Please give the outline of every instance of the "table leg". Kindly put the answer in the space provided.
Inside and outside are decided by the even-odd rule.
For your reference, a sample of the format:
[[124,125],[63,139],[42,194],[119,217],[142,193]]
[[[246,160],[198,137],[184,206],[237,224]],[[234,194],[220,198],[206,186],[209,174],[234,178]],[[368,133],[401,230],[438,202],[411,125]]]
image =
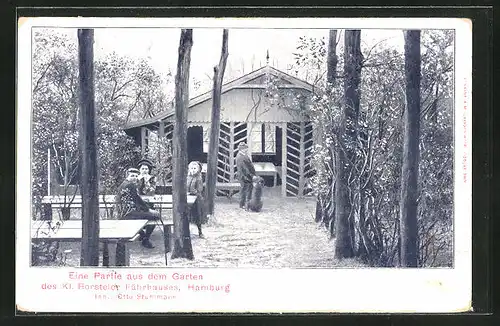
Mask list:
[[109,267],[109,247],[107,242],[104,242],[103,245],[103,267]]
[[129,248],[127,244],[128,243],[120,242],[116,244],[116,266],[130,266],[130,255]]
[[111,242],[107,242],[103,245],[105,245],[104,249],[107,250],[108,257],[107,258],[107,263],[105,257],[105,252],[103,252],[103,266],[107,267],[110,266],[117,266],[117,255],[116,257],[117,249],[117,243],[113,241]]
[[163,227],[164,239],[165,257],[165,264],[167,267],[168,263],[168,257],[167,259],[168,254],[171,250],[171,230],[170,225],[164,225]]

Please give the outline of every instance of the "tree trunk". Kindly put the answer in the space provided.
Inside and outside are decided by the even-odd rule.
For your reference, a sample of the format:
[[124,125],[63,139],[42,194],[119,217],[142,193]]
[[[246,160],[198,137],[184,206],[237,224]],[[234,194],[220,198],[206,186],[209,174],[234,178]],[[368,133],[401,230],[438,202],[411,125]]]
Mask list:
[[180,44],[179,43],[177,73],[175,79],[175,123],[173,135],[173,172],[172,176],[173,184],[173,210],[174,232],[174,246],[171,259],[180,258],[194,259],[191,242],[188,216],[187,193],[186,178],[187,180],[187,112],[189,104],[189,73],[191,54],[191,50],[193,42],[192,37],[192,29],[181,29]]
[[[337,73],[337,66],[338,60],[336,52],[337,40],[336,42],[337,34],[337,30],[329,30],[329,38],[327,60],[327,92],[330,93],[334,85]],[[333,202],[335,201],[334,192],[326,194],[323,198],[321,195],[317,197],[316,208],[316,222],[325,221],[326,226],[330,220],[329,211],[327,208],[329,200]],[[320,130],[320,134],[324,134],[324,130]],[[331,181],[333,183],[333,177]],[[333,166],[331,163],[330,161],[330,165]]]
[[212,216],[214,213],[214,204],[216,187],[217,169],[217,160],[219,145],[220,121],[221,93],[222,83],[226,65],[228,54],[228,30],[224,28],[223,33],[222,47],[220,60],[218,66],[214,66],[213,93],[211,125],[211,130],[209,144],[207,171],[206,206],[206,213]]
[[[336,175],[332,175],[331,178],[329,188],[328,197],[327,197],[329,201],[325,207],[325,214],[324,219],[327,220],[329,225],[328,228],[330,232],[330,237],[333,238],[335,237],[335,225],[336,203],[335,197],[336,195]],[[333,172],[336,165],[332,163],[337,161],[336,160],[337,155],[336,152],[336,140],[329,145],[329,150],[331,158],[330,165]],[[334,140],[338,137],[335,134],[335,129],[332,130],[333,135],[332,136]]]
[[351,209],[347,186],[348,172],[343,165],[346,161],[346,156],[339,143],[338,148],[338,153],[336,157],[337,175],[337,181],[335,191],[336,208],[335,209],[335,232],[336,236],[335,251],[335,257],[340,259],[345,258],[353,257],[354,253],[350,236],[349,225],[349,221]]
[[80,266],[99,266],[99,220],[98,197],[97,158],[95,126],[94,81],[93,53],[94,31],[91,29],[78,29],[79,53],[79,77],[80,99],[80,146],[82,163],[81,176],[82,218],[82,232],[81,253]]
[[323,221],[323,217],[324,215],[322,206],[323,204],[321,198],[322,197],[320,193],[317,197],[315,213],[315,222],[318,223]]
[[420,31],[404,31],[405,43],[405,68],[406,90],[406,109],[404,115],[405,124],[404,129],[404,138],[403,159],[401,181],[400,222],[401,246],[401,260],[402,266],[409,267],[417,267],[417,191],[419,163],[420,113],[420,72],[421,68],[420,49]]
[[333,88],[337,75],[337,68],[338,58],[336,52],[337,42],[336,37],[337,39],[337,30],[329,30],[329,39],[327,59],[327,86],[329,91]]
[[360,30],[345,30],[345,37],[344,64],[344,73],[345,77],[344,86],[344,111],[337,141],[337,162],[336,166],[337,172],[336,195],[336,239],[335,256],[338,258],[346,258],[354,256],[353,238],[354,240],[353,204],[349,195],[349,190],[356,191],[355,186],[349,185],[349,177],[354,171],[354,164],[356,164],[356,155],[355,150],[357,142],[357,127],[359,113],[360,91],[359,87],[360,83],[362,56],[360,46]]

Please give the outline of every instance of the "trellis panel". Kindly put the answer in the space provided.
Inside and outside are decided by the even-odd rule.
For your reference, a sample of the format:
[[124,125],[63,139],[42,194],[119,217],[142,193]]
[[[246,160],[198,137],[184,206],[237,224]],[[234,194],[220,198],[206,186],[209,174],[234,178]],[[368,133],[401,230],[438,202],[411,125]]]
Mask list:
[[284,179],[286,183],[284,187],[284,192],[286,196],[296,196],[301,197],[307,194],[306,184],[308,179],[311,177],[314,172],[311,164],[312,154],[311,148],[312,144],[312,124],[309,122],[292,122],[286,124],[286,131],[283,136],[286,138],[286,149],[284,152],[284,157],[286,157],[286,164],[284,164],[286,173]]
[[[236,171],[237,173],[236,162],[237,148],[239,143],[243,141],[247,142],[247,130],[246,123],[236,122],[222,122],[219,135],[218,164],[217,169],[217,181],[224,183],[236,182]],[[228,190],[218,190],[217,195],[228,195]]]
[[173,154],[172,149],[173,151],[172,143],[174,128],[174,123],[164,122],[163,132],[159,133],[161,134],[170,142],[170,146],[169,147],[171,151],[170,155],[169,156],[168,154],[166,158],[167,162],[166,166],[168,166],[171,168],[167,171],[166,178],[167,183],[172,183],[172,176],[173,158]]

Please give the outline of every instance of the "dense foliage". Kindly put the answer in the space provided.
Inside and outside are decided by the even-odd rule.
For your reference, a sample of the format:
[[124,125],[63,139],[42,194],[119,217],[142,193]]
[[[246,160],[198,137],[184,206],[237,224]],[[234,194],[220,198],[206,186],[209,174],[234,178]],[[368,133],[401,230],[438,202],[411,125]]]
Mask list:
[[[51,163],[51,189],[52,193],[69,195],[69,200],[79,193],[78,186],[80,171],[79,126],[78,53],[76,30],[73,36],[54,30],[37,29],[33,31],[32,84],[32,170],[33,218],[39,218],[42,214],[41,198],[48,194],[49,152]],[[162,110],[169,99],[163,90],[166,83],[170,81],[170,74],[163,76],[157,73],[146,60],[123,57],[113,53],[102,58],[94,57],[94,73],[97,139],[98,149],[99,189],[100,193],[114,193],[125,176],[126,168],[135,165],[140,157],[140,150],[131,137],[125,134],[122,128],[127,122],[155,115]],[[51,242],[34,244],[33,251],[41,254],[33,262],[44,258],[55,260],[54,250],[58,247]],[[63,218],[69,218],[69,210],[61,210],[68,214]]]
[[[62,185],[63,192],[71,195],[76,193],[76,188],[69,185],[77,184],[79,176],[78,119],[78,51],[76,41],[76,31],[74,37],[48,30],[35,30],[33,38],[33,191],[36,198],[47,194],[48,150],[53,167],[53,183]],[[146,60],[123,57],[113,53],[102,58],[95,58],[95,96],[97,123],[98,159],[101,192],[109,192],[116,188],[123,179],[126,167],[133,165],[139,158],[139,150],[131,138],[125,134],[122,128],[125,123],[139,119],[153,116],[163,109],[169,99],[163,90],[166,83],[170,82],[171,75],[162,76],[156,72]]]
[[[363,58],[360,114],[358,124],[358,139],[356,144],[348,144],[356,149],[356,160],[350,181],[349,197],[354,209],[352,213],[355,223],[358,255],[369,264],[377,266],[399,266],[399,211],[403,134],[403,114],[405,107],[404,78],[404,58],[402,53],[382,41],[372,46],[362,45]],[[421,84],[422,112],[421,123],[418,216],[419,266],[451,266],[453,259],[452,249],[453,237],[453,109],[452,101],[453,85],[453,34],[449,31],[422,31],[422,80]],[[334,200],[331,189],[336,181],[332,158],[335,154],[332,145],[339,136],[336,132],[341,118],[343,77],[339,76],[333,89],[329,91],[324,79],[313,77],[309,80],[318,84],[310,111],[311,119],[320,132],[314,151],[317,173],[313,181],[317,194],[320,198],[329,197],[324,203],[324,209],[328,212],[333,208],[327,204]],[[296,69],[318,67],[317,72],[310,72],[308,76],[325,76],[327,51],[325,40],[300,38],[296,55]],[[333,232],[333,214],[325,212],[322,221]],[[343,46],[339,45],[336,52],[343,53]]]

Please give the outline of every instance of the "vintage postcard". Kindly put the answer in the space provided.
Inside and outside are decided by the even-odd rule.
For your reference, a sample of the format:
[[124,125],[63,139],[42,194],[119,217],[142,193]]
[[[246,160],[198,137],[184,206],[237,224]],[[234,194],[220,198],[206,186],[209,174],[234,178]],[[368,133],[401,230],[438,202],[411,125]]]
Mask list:
[[467,19],[435,18],[305,18],[38,18],[18,19],[17,78],[16,300],[18,312],[116,312],[395,313],[463,312],[472,310],[471,112],[472,23]]

